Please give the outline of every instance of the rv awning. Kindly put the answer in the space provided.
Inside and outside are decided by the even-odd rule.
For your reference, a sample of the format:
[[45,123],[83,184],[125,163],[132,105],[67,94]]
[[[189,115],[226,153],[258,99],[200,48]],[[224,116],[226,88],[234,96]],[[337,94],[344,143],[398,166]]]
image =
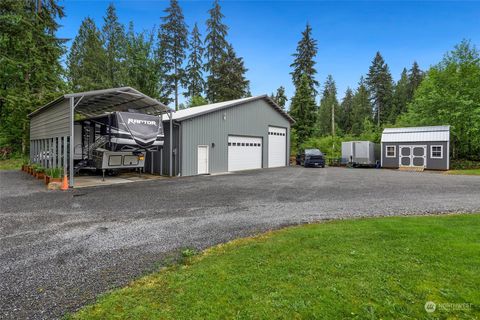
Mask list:
[[137,112],[154,115],[158,115],[169,110],[169,108],[160,102],[130,87],[122,87],[118,88],[112,88],[108,89],[66,94],[53,101],[31,113],[28,117],[31,117],[54,105],[71,98],[75,98],[75,112],[88,117],[96,116],[115,111],[125,111],[134,110]]

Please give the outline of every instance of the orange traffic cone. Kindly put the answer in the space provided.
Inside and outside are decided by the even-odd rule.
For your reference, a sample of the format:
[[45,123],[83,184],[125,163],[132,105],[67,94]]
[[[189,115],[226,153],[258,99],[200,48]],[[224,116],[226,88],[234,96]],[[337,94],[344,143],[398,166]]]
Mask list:
[[61,190],[68,190],[69,186],[68,182],[67,175],[64,175],[64,177],[62,183]]

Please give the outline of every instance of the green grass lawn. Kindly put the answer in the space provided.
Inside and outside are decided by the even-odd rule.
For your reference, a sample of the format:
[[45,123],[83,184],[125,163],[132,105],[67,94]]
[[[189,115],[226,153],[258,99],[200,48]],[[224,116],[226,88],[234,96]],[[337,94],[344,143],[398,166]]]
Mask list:
[[458,175],[480,175],[480,169],[465,169],[463,170],[453,170],[447,171],[447,174]]
[[14,158],[12,159],[8,159],[0,160],[0,170],[17,170],[21,169],[21,167],[25,159],[21,158]]
[[[201,254],[188,259],[186,264],[171,267],[133,282],[128,286],[105,295],[96,303],[71,316],[77,319],[345,319],[478,319],[480,312],[480,214],[472,215],[458,215],[384,218],[338,221],[287,228],[252,238],[238,240],[206,250]],[[427,301],[434,301],[438,308],[432,313],[426,313],[424,306]]]

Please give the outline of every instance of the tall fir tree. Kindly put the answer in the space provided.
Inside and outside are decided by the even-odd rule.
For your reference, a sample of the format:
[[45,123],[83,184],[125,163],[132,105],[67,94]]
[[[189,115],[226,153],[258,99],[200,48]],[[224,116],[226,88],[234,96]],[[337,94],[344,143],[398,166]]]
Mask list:
[[379,52],[377,52],[375,57],[372,62],[366,80],[372,102],[374,117],[378,127],[379,126],[387,121],[391,110],[390,111],[393,101],[393,80],[388,66]]
[[168,87],[173,94],[173,100],[175,105],[175,109],[178,110],[179,101],[178,97],[181,83],[184,82],[185,72],[182,66],[186,56],[186,51],[188,47],[188,30],[181,7],[179,5],[177,0],[170,0],[170,5],[164,10],[165,16],[161,18],[162,22],[159,32],[159,43],[161,55],[161,59],[164,67],[165,79],[164,85]]
[[186,69],[185,83],[184,83],[187,90],[183,95],[191,100],[197,97],[201,97],[204,91],[205,83],[203,76],[203,64],[202,60],[204,52],[203,44],[201,39],[201,35],[198,28],[197,23],[195,23],[192,31],[189,45],[190,49],[190,52]]
[[409,100],[409,81],[406,67],[402,71],[399,81],[395,84],[394,89],[392,106],[389,114],[388,123],[395,123],[398,116],[406,111],[406,107]]
[[126,85],[131,86],[148,95],[149,96],[163,100],[160,94],[158,85],[160,78],[158,61],[155,56],[155,38],[153,32],[148,33],[144,31],[138,34],[134,30],[133,22],[130,22],[125,41],[125,59],[124,64]]
[[317,72],[315,68],[315,58],[317,54],[317,41],[313,38],[312,34],[312,30],[311,25],[307,24],[305,29],[302,33],[302,37],[297,45],[296,52],[293,54],[294,58],[294,62],[289,66],[293,68],[293,71],[291,73],[293,82],[295,87],[299,86],[302,76],[305,75],[307,76],[308,82],[311,89],[315,97],[318,93],[317,89],[319,84],[315,79],[315,76]]
[[[335,81],[331,75],[328,75],[324,85],[324,89],[322,95],[318,112],[318,124],[319,134],[324,135],[329,135],[333,133],[332,128],[332,110],[333,112],[333,120],[335,127],[341,116],[339,112],[339,104],[336,96],[337,92]],[[338,128],[335,128],[336,133]]]
[[311,88],[309,79],[307,75],[303,75],[299,84],[291,101],[290,114],[296,121],[293,127],[296,133],[297,140],[295,142],[298,149],[303,142],[304,142],[314,134],[316,119],[316,111],[317,107],[314,98],[314,93]]
[[340,105],[340,109],[338,117],[339,118],[338,123],[340,129],[345,133],[351,133],[352,127],[352,121],[351,117],[353,105],[353,99],[354,95],[352,90],[348,87],[345,93],[345,95]]
[[272,100],[284,110],[285,110],[286,103],[288,100],[288,99],[285,93],[285,88],[282,86],[280,86],[277,90],[275,94],[272,93],[271,98]]
[[209,17],[206,22],[207,28],[207,34],[205,40],[205,55],[206,61],[204,67],[208,73],[206,85],[206,95],[209,102],[214,103],[219,101],[219,91],[222,90],[222,84],[219,80],[220,76],[218,73],[220,61],[225,57],[229,45],[226,39],[228,30],[228,27],[223,22],[224,15],[222,14],[220,5],[218,0],[214,0],[213,7],[208,11]]
[[362,76],[352,100],[352,109],[350,117],[351,125],[351,133],[358,136],[365,130],[364,126],[366,122],[372,122],[372,108],[369,93],[365,81]]
[[408,100],[409,102],[413,100],[415,90],[418,88],[424,77],[424,73],[419,67],[418,63],[415,60],[414,62],[411,69],[409,70],[408,77],[409,86],[408,91]]
[[109,87],[109,83],[105,71],[106,60],[107,60],[102,40],[101,33],[91,18],[87,17],[81,23],[78,33],[73,42],[67,59],[68,73],[68,78],[73,91],[85,91],[99,89],[104,89]]
[[124,85],[125,81],[125,72],[123,62],[125,59],[125,49],[126,45],[125,40],[125,27],[119,22],[114,5],[111,3],[107,9],[106,15],[104,18],[104,24],[102,28],[102,36],[105,47],[106,55],[106,62],[105,67],[106,79],[108,87],[119,87]]
[[60,20],[64,17],[63,7],[55,0],[33,1],[3,0],[0,3],[0,84],[0,147],[10,148],[11,152],[26,154],[28,147],[28,119],[27,114],[61,94],[66,89],[63,80],[64,73],[61,63],[61,58],[65,51],[64,41],[56,38]]
[[245,74],[247,70],[244,65],[243,59],[236,56],[232,46],[228,44],[227,50],[224,54],[219,62],[215,67],[214,70],[217,75],[216,82],[210,82],[218,88],[216,91],[216,98],[218,102],[237,99],[249,96],[250,95],[249,86],[249,81],[246,79]]

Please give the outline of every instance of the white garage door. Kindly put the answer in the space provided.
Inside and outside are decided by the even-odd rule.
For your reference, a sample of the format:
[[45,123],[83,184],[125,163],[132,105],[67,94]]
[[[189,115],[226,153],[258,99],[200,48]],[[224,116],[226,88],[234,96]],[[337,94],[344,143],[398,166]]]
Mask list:
[[286,128],[270,127],[268,129],[268,168],[275,167],[281,167],[286,166],[286,152],[287,148],[286,144],[287,140],[286,132]]
[[234,171],[254,169],[258,169],[262,167],[262,139],[254,137],[228,136],[228,171]]

